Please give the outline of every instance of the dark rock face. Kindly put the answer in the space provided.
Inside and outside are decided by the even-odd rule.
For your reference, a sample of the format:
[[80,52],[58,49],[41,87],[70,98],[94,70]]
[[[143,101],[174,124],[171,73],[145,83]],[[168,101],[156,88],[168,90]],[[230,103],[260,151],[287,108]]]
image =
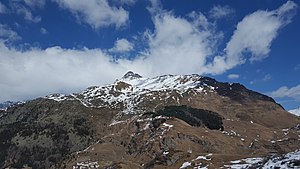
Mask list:
[[166,106],[163,110],[159,110],[159,111],[155,113],[155,117],[160,115],[170,117],[174,117],[180,119],[193,126],[202,127],[206,127],[210,129],[217,130],[224,130],[222,119],[223,119],[218,113],[206,110],[193,108],[184,105],[180,106]]
[[272,98],[254,91],[251,91],[241,84],[237,83],[225,83],[219,82],[214,79],[207,77],[203,77],[203,82],[204,82],[208,85],[210,85],[217,88],[216,89],[216,90],[219,95],[228,97],[235,101],[241,102],[246,101],[252,100],[252,101],[256,100],[260,100],[273,102],[275,103],[274,99],[272,99]]

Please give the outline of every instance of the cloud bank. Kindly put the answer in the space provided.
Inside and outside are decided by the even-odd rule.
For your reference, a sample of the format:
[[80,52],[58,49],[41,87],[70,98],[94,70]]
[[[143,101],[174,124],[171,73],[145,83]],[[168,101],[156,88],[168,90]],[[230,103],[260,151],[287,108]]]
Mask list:
[[286,97],[296,99],[294,100],[300,101],[300,83],[299,85],[289,88],[285,86],[283,86],[278,89],[274,91],[270,92],[269,93],[270,96],[276,98],[282,98]]
[[[98,29],[102,27],[106,27],[112,25],[117,26],[115,27],[120,27],[125,25],[129,19],[129,13],[121,7],[116,7],[110,6],[107,0],[89,0],[88,2],[84,1],[72,0],[53,0],[59,4],[59,6],[70,11],[78,20],[80,22],[86,23],[93,27],[94,29]],[[128,1],[124,1],[125,4],[125,2],[129,3],[130,1],[126,0]]]
[[297,6],[298,5],[291,1],[288,1],[276,10],[268,11],[264,11],[260,10],[246,16],[242,21],[238,23],[237,27],[232,36],[225,49],[224,50],[225,54],[214,58],[213,63],[209,65],[209,68],[206,72],[208,73],[219,74],[238,65],[244,64],[248,59],[252,62],[261,60],[267,57],[269,53],[272,42],[277,36],[279,30],[291,22],[292,17],[294,16]]
[[[117,59],[110,55],[109,49],[90,49],[86,48],[80,49],[65,49],[58,46],[45,49],[33,48],[25,51],[21,51],[5,45],[5,41],[11,37],[17,36],[8,28],[4,26],[0,27],[0,54],[0,90],[1,94],[0,101],[27,99],[58,92],[66,93],[79,91],[89,86],[109,83],[120,77],[130,69],[146,77],[164,74],[189,74],[193,73],[204,74],[221,74],[239,65],[243,64],[248,60],[252,62],[266,58],[270,50],[271,44],[278,34],[279,29],[290,23],[297,5],[289,1],[274,11],[257,11],[248,15],[238,23],[237,27],[223,52],[216,51],[217,46],[223,37],[222,32],[216,30],[215,24],[211,22],[204,14],[195,11],[186,16],[177,16],[171,12],[163,10],[160,3],[152,0],[153,4],[150,9],[154,26],[154,30],[146,30],[143,35],[147,46],[141,53],[131,58],[121,57]],[[108,6],[107,1],[92,0],[90,4],[79,1],[65,0],[56,0],[62,7],[68,9],[81,21],[89,24],[96,29],[105,26],[111,25],[120,26],[126,23],[128,19],[128,14],[124,9]],[[133,49],[134,44],[125,39],[118,39],[112,49],[127,54]]]

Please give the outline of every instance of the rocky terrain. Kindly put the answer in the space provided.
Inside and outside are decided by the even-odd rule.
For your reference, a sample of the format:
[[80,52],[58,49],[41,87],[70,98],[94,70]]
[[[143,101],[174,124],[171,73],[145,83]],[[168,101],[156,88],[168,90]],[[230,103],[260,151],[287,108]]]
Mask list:
[[291,114],[286,111],[270,97],[261,94],[247,89],[243,85],[235,83],[222,83],[211,78],[197,75],[167,75],[150,78],[144,78],[132,72],[128,72],[124,77],[108,85],[90,87],[80,93],[75,93],[70,95],[54,94],[12,106],[0,111],[0,168],[71,168],[75,169],[90,168],[193,168],[266,168],[271,167],[300,168],[300,117]]

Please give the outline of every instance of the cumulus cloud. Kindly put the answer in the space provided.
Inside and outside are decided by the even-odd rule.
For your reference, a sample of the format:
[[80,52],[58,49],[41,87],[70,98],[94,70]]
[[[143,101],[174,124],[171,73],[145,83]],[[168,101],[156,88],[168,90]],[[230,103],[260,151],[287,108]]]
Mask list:
[[[33,48],[25,51],[19,51],[13,48],[8,48],[3,41],[0,41],[0,76],[1,80],[0,85],[0,101],[11,100],[17,100],[41,96],[55,92],[72,92],[79,91],[89,86],[109,83],[120,77],[129,70],[137,72],[146,77],[164,74],[189,74],[193,73],[204,74],[219,74],[225,71],[245,62],[246,58],[243,54],[246,50],[252,54],[249,58],[259,58],[263,59],[262,55],[267,54],[272,41],[276,36],[278,30],[290,21],[291,12],[296,6],[293,2],[288,2],[278,9],[273,11],[259,11],[247,16],[238,24],[237,29],[228,43],[224,51],[224,55],[215,55],[219,51],[215,51],[219,42],[223,39],[222,32],[216,31],[215,25],[208,20],[207,17],[200,12],[192,12],[186,16],[176,16],[174,13],[163,10],[159,1],[151,0],[154,4],[149,10],[152,15],[152,19],[154,26],[154,30],[148,30],[144,32],[146,48],[137,55],[129,58],[121,57],[116,59],[109,54],[109,50],[101,49],[65,49],[58,46],[44,49]],[[107,1],[91,1],[91,5],[78,1],[56,0],[59,4],[73,12],[86,22],[97,28],[109,25],[102,25],[103,18],[98,15],[99,9],[108,5]],[[120,39],[116,41],[114,48],[120,51],[133,50],[133,45],[125,39]],[[124,9],[107,6],[109,7],[103,11],[110,13],[110,10],[123,11],[128,14]],[[111,18],[113,14],[109,14],[108,18],[109,24],[124,24]],[[256,43],[264,46],[254,49]],[[237,43],[239,39],[242,43]],[[248,30],[247,26],[252,28]]]
[[[212,53],[211,45],[214,40],[214,35],[210,30],[206,30],[200,26],[201,14],[196,15],[191,19],[176,17],[171,13],[167,12],[153,17],[155,27],[154,31],[146,31],[145,33],[149,47],[141,54],[132,59],[120,58],[122,59],[112,60],[113,57],[106,53],[101,49],[64,49],[60,47],[54,47],[43,50],[34,48],[27,51],[18,51],[12,48],[8,48],[3,44],[1,44],[1,68],[0,72],[8,72],[10,73],[0,74],[1,82],[0,91],[1,93],[0,100],[32,98],[55,92],[64,92],[79,91],[90,85],[97,85],[112,82],[114,79],[122,77],[126,71],[131,70],[139,73],[144,76],[151,76],[169,73],[176,74],[185,74],[199,72],[202,64],[204,66],[206,57]],[[116,48],[124,50],[129,48],[119,45],[126,41],[121,39],[116,42]]]
[[5,39],[5,41],[12,41],[19,40],[22,38],[19,35],[8,26],[6,25],[0,24],[0,39]]
[[217,5],[213,7],[209,12],[210,17],[214,18],[215,19],[220,19],[225,17],[234,13],[235,11],[234,9],[227,5],[223,6]]
[[41,29],[40,27],[40,33],[43,34],[48,34],[48,33],[47,29],[42,27]]
[[46,0],[24,0],[24,1],[26,4],[27,5],[32,8],[34,9],[35,8],[43,8],[45,6],[46,2]]
[[117,77],[120,77],[127,70],[120,65],[111,61],[111,57],[107,55],[100,49],[87,49],[85,48],[80,50],[66,49],[59,47],[51,47],[44,50],[33,48],[27,51],[19,51],[6,47],[1,41],[0,46],[1,55],[0,56],[0,80],[1,78],[0,87],[0,93],[1,91],[0,101],[9,100],[19,100],[37,97],[46,95],[50,93],[61,92],[72,92],[81,90],[88,86],[101,84],[111,82]]
[[[153,17],[153,22],[156,29],[152,32],[147,32],[148,42],[149,47],[146,54],[143,57],[143,61],[149,63],[147,67],[149,72],[156,75],[168,73],[173,74],[187,74],[195,72],[203,72],[202,68],[205,67],[207,57],[212,54],[212,49],[215,43],[216,37],[220,38],[219,34],[215,33],[213,29],[209,29],[207,25],[209,24],[202,13],[194,13],[192,18],[187,18],[177,17],[169,12],[163,12]],[[140,63],[140,60],[136,61]]]
[[121,7],[118,7],[110,6],[107,0],[91,0],[87,3],[86,1],[70,0],[53,0],[59,4],[59,6],[70,11],[78,20],[78,21],[83,22],[88,24],[95,29],[98,29],[102,27],[106,27],[111,25],[115,25],[117,28],[123,26],[128,22],[129,18],[129,13]]
[[271,97],[278,98],[282,98],[287,97],[292,98],[296,100],[300,101],[300,85],[299,85],[289,88],[287,86],[283,86],[274,91],[268,93]]
[[230,74],[226,77],[228,77],[228,79],[238,79],[240,76],[237,74]]
[[18,3],[14,3],[13,5],[12,3],[13,12],[14,12],[20,15],[23,15],[25,20],[30,22],[37,23],[41,21],[43,19],[39,16],[33,16],[32,12],[29,9],[22,5]]
[[6,13],[7,11],[7,9],[5,5],[0,2],[0,15],[2,13]]
[[122,38],[124,39],[119,39],[115,42],[114,47],[109,50],[109,51],[114,52],[128,52],[132,50],[133,50],[134,45],[126,39]]
[[270,51],[271,44],[273,40],[277,37],[278,31],[290,22],[295,13],[297,6],[294,2],[288,1],[276,10],[268,11],[264,11],[260,10],[253,13],[245,17],[242,21],[238,23],[237,27],[233,35],[227,45],[224,51],[225,55],[215,57],[213,62],[210,66],[211,68],[206,72],[218,74],[221,73],[238,65],[240,65],[246,62],[248,55],[251,62],[261,60],[267,57]]

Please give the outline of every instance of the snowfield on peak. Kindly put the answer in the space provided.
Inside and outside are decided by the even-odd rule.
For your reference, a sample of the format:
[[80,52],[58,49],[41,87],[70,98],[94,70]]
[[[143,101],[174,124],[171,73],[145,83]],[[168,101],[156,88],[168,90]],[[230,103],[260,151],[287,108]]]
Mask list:
[[121,79],[116,81],[112,84],[101,86],[94,86],[88,88],[82,92],[77,94],[73,94],[68,96],[59,94],[55,94],[47,96],[45,98],[54,100],[56,101],[73,100],[75,99],[80,101],[84,106],[97,108],[106,107],[123,109],[123,113],[129,113],[138,112],[137,105],[145,99],[156,100],[166,100],[170,98],[179,102],[179,98],[175,98],[172,94],[172,92],[176,92],[179,96],[183,97],[182,94],[190,90],[192,90],[197,93],[202,93],[207,94],[207,92],[215,92],[215,87],[206,84],[202,76],[196,75],[169,75],[159,76],[152,78],[144,78],[136,73],[129,72]]
[[[184,92],[188,89],[197,87],[201,81],[202,77],[203,76],[195,75],[163,75],[165,76],[160,76],[152,78],[139,78],[129,79],[127,78],[119,80],[121,81],[136,87],[140,89],[156,91],[167,90],[177,90],[183,92]],[[213,89],[213,87],[210,88]]]

